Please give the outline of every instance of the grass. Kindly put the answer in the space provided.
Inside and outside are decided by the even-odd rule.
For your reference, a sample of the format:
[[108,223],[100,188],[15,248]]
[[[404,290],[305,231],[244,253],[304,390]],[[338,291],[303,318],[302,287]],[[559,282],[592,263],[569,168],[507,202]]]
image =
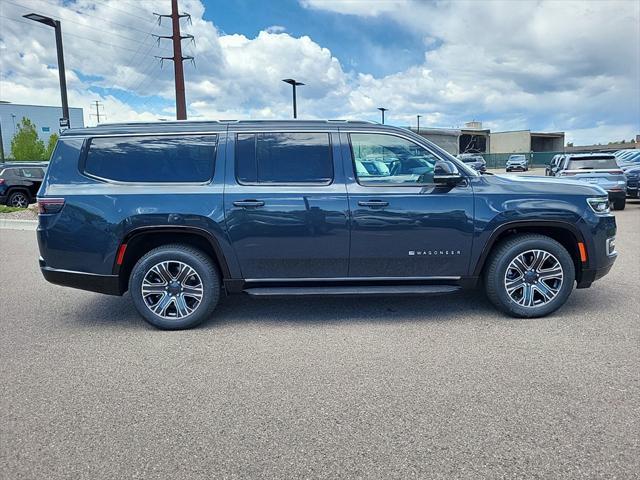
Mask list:
[[0,205],[0,213],[9,213],[27,210],[23,208],[4,206],[5,205]]

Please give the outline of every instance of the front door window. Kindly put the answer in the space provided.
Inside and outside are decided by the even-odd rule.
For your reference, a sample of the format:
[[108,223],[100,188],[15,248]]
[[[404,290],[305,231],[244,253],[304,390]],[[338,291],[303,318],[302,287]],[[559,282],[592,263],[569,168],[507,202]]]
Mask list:
[[368,186],[397,185],[412,186],[432,184],[437,158],[421,146],[403,138],[390,135],[352,133],[350,136],[356,177],[360,184]]

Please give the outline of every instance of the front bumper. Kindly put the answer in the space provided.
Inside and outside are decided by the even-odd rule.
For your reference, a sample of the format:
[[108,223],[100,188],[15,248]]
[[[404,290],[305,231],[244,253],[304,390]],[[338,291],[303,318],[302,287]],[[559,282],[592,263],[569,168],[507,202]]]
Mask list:
[[608,274],[617,258],[618,253],[615,249],[615,240],[617,229],[614,215],[610,214],[599,217],[594,227],[584,239],[585,240],[588,263],[583,265],[578,275],[576,288],[586,288],[590,287],[592,283]]
[[48,282],[59,285],[100,293],[112,295],[122,295],[123,293],[120,287],[119,275],[103,275],[67,270],[57,269],[47,266],[44,260],[40,257],[39,262],[41,271],[44,277]]

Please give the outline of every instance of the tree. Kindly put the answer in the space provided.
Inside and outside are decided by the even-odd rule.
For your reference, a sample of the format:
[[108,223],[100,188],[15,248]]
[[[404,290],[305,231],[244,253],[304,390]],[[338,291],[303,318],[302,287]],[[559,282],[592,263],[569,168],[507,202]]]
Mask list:
[[13,158],[16,160],[28,161],[29,160],[34,161],[43,160],[45,152],[45,146],[43,141],[39,139],[35,126],[28,118],[24,117],[18,126],[18,130],[11,141],[11,150]]
[[50,159],[57,142],[59,135],[55,133],[49,137],[49,138],[45,153],[43,159],[44,160],[48,160]]

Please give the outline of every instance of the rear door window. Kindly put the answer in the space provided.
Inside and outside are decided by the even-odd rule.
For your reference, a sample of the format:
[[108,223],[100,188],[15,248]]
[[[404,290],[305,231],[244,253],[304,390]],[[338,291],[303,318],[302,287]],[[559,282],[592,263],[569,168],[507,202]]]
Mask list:
[[130,136],[100,137],[91,139],[84,166],[84,173],[102,179],[124,182],[145,183],[205,183],[213,178],[217,135],[205,135]]
[[320,184],[325,185],[331,183],[333,176],[333,165],[329,137],[329,133],[305,132],[269,132],[263,133],[238,134],[236,141],[236,175],[239,182],[243,184]]

